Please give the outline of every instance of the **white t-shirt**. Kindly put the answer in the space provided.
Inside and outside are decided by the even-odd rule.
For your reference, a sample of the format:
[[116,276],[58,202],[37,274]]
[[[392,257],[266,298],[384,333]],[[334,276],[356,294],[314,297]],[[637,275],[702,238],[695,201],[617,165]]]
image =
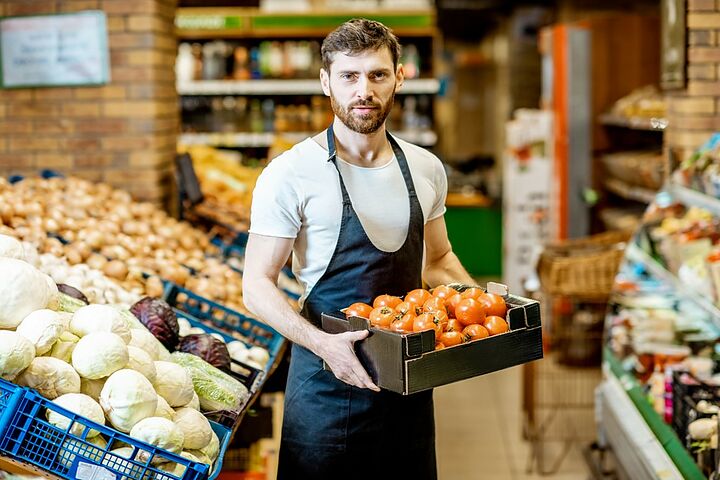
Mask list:
[[[251,213],[250,234],[296,239],[293,248],[293,271],[304,289],[301,304],[324,273],[335,250],[342,218],[342,195],[337,171],[333,163],[328,161],[328,152],[310,137],[272,161],[261,174],[254,189]],[[401,170],[395,156],[388,164],[375,168],[360,167],[343,161],[338,157],[337,163],[353,206],[369,238],[378,249],[389,252],[398,250],[406,240],[409,219],[409,200]],[[441,161],[427,150],[396,138],[406,157],[426,223],[444,214],[447,191],[447,177]]]

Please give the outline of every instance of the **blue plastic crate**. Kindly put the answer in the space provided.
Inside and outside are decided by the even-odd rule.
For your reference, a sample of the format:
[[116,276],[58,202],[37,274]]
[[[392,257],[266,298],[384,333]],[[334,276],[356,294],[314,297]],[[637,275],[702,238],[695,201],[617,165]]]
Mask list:
[[[65,178],[64,175],[56,171],[49,169],[44,169],[39,172],[39,176],[44,179],[48,179],[57,177],[61,178]],[[17,174],[8,177],[8,181],[12,184],[17,183],[25,179],[25,176]]]
[[[56,476],[67,479],[98,478],[109,480],[203,480],[216,478],[222,467],[222,460],[231,437],[231,430],[211,421],[211,425],[219,440],[219,454],[211,473],[208,465],[191,461],[180,456],[137,440],[108,426],[101,425],[63,408],[44,398],[31,389],[27,388],[0,440],[0,453],[13,459],[34,465]],[[46,419],[46,413],[49,409],[71,419],[67,428],[63,429],[49,423]],[[159,469],[159,463],[175,462],[186,467],[180,477]],[[86,435],[92,430],[99,431],[108,443],[105,447],[93,443]],[[134,450],[130,460],[110,452],[121,446],[131,446]],[[79,425],[85,426],[80,434],[74,434],[81,428],[73,428]]]
[[24,389],[21,387],[4,380],[0,378],[0,438],[5,437],[5,431],[10,421],[16,410],[19,403],[24,395]]
[[285,338],[269,326],[255,319],[246,316],[196,294],[182,287],[168,282],[164,294],[164,300],[173,307],[192,316],[202,322],[208,322],[233,338],[261,346],[268,350],[272,362],[278,359],[285,347],[286,342]]

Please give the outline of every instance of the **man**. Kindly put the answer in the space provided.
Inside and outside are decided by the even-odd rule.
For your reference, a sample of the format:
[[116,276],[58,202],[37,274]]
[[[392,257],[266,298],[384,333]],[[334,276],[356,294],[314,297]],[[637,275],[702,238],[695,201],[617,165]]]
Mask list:
[[[259,178],[253,196],[250,235],[247,247],[243,285],[246,306],[293,343],[285,401],[279,471],[280,479],[308,479],[389,478],[436,479],[432,390],[407,396],[379,390],[356,357],[353,345],[367,337],[368,331],[327,334],[320,329],[320,313],[336,311],[358,301],[371,303],[375,296],[386,293],[401,296],[422,285],[422,279],[431,287],[448,282],[473,282],[454,254],[448,240],[444,218],[447,181],[440,159],[423,149],[388,135],[384,124],[393,104],[395,92],[403,84],[399,42],[387,27],[375,21],[356,19],[342,25],[323,40],[320,78],[324,94],[330,97],[335,119],[326,131],[305,140],[272,161]],[[278,275],[292,251],[294,272],[304,288],[301,315],[292,310],[276,286]],[[323,359],[332,371],[323,371]]]

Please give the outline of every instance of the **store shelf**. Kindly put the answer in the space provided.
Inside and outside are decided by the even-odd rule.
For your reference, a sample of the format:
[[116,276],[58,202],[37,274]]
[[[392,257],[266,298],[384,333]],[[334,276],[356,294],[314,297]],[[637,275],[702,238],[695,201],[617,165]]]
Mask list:
[[627,117],[611,114],[603,114],[599,116],[600,123],[610,126],[622,127],[636,130],[655,131],[663,131],[667,126],[668,120],[664,118]]
[[[176,88],[179,95],[323,95],[319,79],[265,79],[263,80],[246,80],[242,81],[222,80],[207,80],[178,83]],[[441,83],[436,79],[410,79],[405,81],[403,86],[395,93],[399,94],[437,94]]]
[[693,206],[702,208],[708,210],[715,216],[720,217],[720,199],[716,198],[695,190],[675,184],[671,184],[666,190],[677,200],[687,206]]
[[645,266],[651,275],[660,280],[665,282],[670,285],[681,295],[685,298],[693,302],[705,311],[716,326],[720,329],[720,309],[716,306],[705,296],[688,287],[676,276],[662,266],[634,243],[630,243],[626,250],[626,258],[632,261],[640,263]]
[[[178,143],[185,146],[204,145],[216,147],[229,147],[233,148],[250,147],[270,147],[278,136],[293,142],[299,142],[312,135],[314,132],[285,132],[276,134],[272,132],[257,133],[245,132],[232,132],[226,133],[213,132],[209,133],[184,133],[179,136]],[[429,147],[434,146],[437,142],[437,134],[432,131],[397,131],[392,133],[401,139],[420,146]]]
[[618,179],[610,177],[605,180],[604,184],[606,189],[626,199],[637,201],[649,204],[654,201],[657,192],[652,190],[632,185]]
[[610,445],[615,456],[630,478],[635,480],[676,479],[683,478],[697,480],[705,478],[684,449],[675,435],[653,410],[642,394],[634,379],[622,375],[622,382],[612,372],[607,372],[607,378],[597,389],[597,402],[603,436]]
[[345,21],[358,17],[364,17],[379,21],[393,29],[394,33],[400,37],[417,36],[433,36],[436,32],[434,11],[428,10],[376,10],[367,12],[360,10],[341,10],[309,11],[292,13],[268,12],[257,9],[238,7],[224,8],[208,7],[178,8],[175,20],[176,32],[179,39],[214,39],[219,37],[230,38],[271,38],[323,37]]

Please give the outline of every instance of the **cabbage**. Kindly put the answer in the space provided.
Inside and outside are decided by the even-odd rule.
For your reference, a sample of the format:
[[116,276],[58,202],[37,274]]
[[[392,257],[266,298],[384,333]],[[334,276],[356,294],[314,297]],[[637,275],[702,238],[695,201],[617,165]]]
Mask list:
[[217,368],[230,369],[231,359],[227,348],[224,342],[220,341],[209,334],[204,333],[202,334],[191,334],[182,338],[177,348],[178,351],[194,354],[198,356]]
[[7,380],[13,380],[18,374],[29,366],[35,356],[35,346],[27,339],[16,332],[0,330],[0,377]]
[[164,300],[149,297],[145,297],[131,306],[130,310],[151,333],[169,350],[174,350],[179,340],[179,327],[176,315],[170,306]]
[[73,315],[70,324],[70,331],[81,338],[90,333],[99,332],[110,332],[119,336],[126,344],[130,342],[131,338],[130,329],[119,311],[115,308],[109,305],[91,304],[77,310]]
[[79,375],[70,364],[61,360],[51,357],[36,357],[24,371],[17,378],[18,385],[27,386],[36,389],[41,395],[51,400],[67,393],[76,393],[80,392],[81,384]]
[[59,292],[64,294],[77,300],[78,300],[86,305],[90,303],[87,297],[79,290],[69,285],[62,283],[56,283]]
[[128,346],[134,346],[146,352],[151,357],[153,361],[159,360],[159,352],[161,345],[157,339],[143,326],[140,328],[135,328],[131,329],[131,340]]
[[72,353],[80,338],[65,330],[60,336],[53,346],[48,355],[70,363],[71,363]]
[[26,257],[22,243],[14,237],[8,235],[0,234],[0,257],[5,257],[12,258],[25,261]]
[[200,463],[203,463],[212,466],[213,461],[211,460],[209,456],[208,456],[200,450],[189,450],[186,452],[197,458]]
[[60,291],[57,296],[57,312],[73,313],[83,307],[88,305],[81,300],[75,298]]
[[47,308],[57,301],[58,292],[55,284],[50,277],[26,262],[13,258],[0,257],[0,328],[10,329],[16,327],[27,315],[36,310]]
[[[100,405],[94,400],[88,396],[80,393],[69,393],[60,396],[53,400],[54,403],[70,411],[105,426],[105,415]],[[71,422],[71,418],[59,412],[48,408],[46,414],[48,422],[64,430],[67,429]],[[71,435],[81,436],[85,429],[85,425],[75,422],[70,430]],[[96,430],[90,430],[87,435],[88,438],[97,436],[101,433]]]
[[212,433],[211,440],[207,446],[200,449],[200,451],[210,459],[213,463],[218,456],[219,454],[219,439],[214,431]]
[[175,413],[174,423],[180,428],[184,436],[183,450],[187,450],[204,448],[210,443],[212,430],[210,424],[203,414],[194,409],[184,407],[176,410]]
[[[179,463],[173,462],[164,463],[157,468],[179,478],[183,478],[185,471],[188,468],[184,465]],[[192,454],[186,451],[182,451],[180,454],[182,457],[193,462],[200,462],[200,460]]]
[[81,385],[80,392],[88,396],[97,401],[99,401],[100,395],[105,383],[108,378],[103,378],[91,380],[85,378],[81,378]]
[[54,343],[58,340],[65,329],[64,324],[58,313],[48,309],[41,309],[33,312],[26,316],[18,326],[16,332],[28,339],[35,345],[36,355],[42,355],[50,351]]
[[141,373],[152,383],[154,383],[156,379],[156,370],[154,362],[148,353],[134,346],[128,346],[129,360],[127,367],[128,368],[135,370]]
[[182,366],[190,373],[195,391],[199,397],[201,407],[204,411],[223,410],[238,411],[244,406],[250,396],[248,389],[241,383],[232,377],[209,364],[195,355],[181,352],[173,352],[172,357],[174,362]]
[[72,365],[82,377],[90,379],[97,379],[108,376],[114,372],[123,368],[128,364],[129,358],[128,350],[124,341],[117,334],[106,332],[97,332],[86,335],[80,339],[72,353]]
[[193,397],[191,401],[187,404],[182,407],[186,407],[194,409],[198,411],[201,411],[199,399],[197,393],[193,392]]
[[153,416],[166,418],[170,420],[174,420],[175,412],[173,409],[162,396],[158,395],[157,398],[158,401],[156,410]]
[[123,432],[129,432],[139,421],[152,416],[157,408],[157,395],[151,383],[141,373],[128,369],[122,369],[112,374],[106,381],[100,395],[100,404],[110,422],[114,427]]
[[165,398],[169,405],[173,407],[177,407],[185,405],[192,400],[194,391],[192,379],[186,369],[181,366],[174,363],[162,361],[156,361],[155,365],[157,373],[155,385],[158,394]]
[[177,426],[174,422],[162,417],[149,417],[137,422],[130,432],[130,436],[136,439],[157,447],[164,449],[173,453],[181,453],[184,441],[184,434],[181,428]]

